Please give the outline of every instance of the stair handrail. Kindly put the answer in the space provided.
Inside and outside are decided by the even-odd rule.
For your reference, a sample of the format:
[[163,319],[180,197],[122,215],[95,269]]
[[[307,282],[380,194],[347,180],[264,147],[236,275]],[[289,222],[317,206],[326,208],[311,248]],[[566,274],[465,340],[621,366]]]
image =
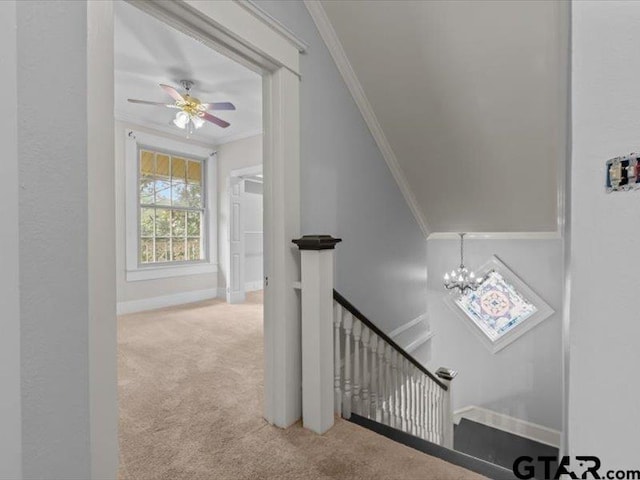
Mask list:
[[361,312],[342,295],[335,289],[333,291],[333,296],[334,300],[350,313],[364,324],[378,336],[381,338],[416,367],[420,371],[426,375],[445,391],[448,391],[448,386],[443,383],[438,377],[431,372],[395,342],[386,334],[382,331]]

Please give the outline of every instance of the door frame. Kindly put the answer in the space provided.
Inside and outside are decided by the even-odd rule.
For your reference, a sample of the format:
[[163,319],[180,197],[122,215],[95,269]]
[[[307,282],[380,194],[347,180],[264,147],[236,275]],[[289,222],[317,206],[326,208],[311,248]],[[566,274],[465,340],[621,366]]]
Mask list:
[[[244,273],[246,251],[244,238],[239,239],[240,249],[238,270],[241,274],[238,282],[239,290],[234,290],[233,286],[235,277],[233,265],[233,258],[234,212],[234,197],[240,197],[239,202],[239,209],[237,222],[244,225],[244,207],[242,203],[244,196],[244,177],[263,174],[263,165],[256,165],[232,170],[225,182],[229,208],[228,217],[227,237],[225,240],[229,254],[224,260],[226,263],[226,297],[227,303],[243,303],[246,297],[246,293]],[[239,190],[234,193],[234,179],[239,182]],[[239,235],[244,235],[243,231],[238,231]]]
[[[300,236],[300,167],[299,56],[305,45],[275,20],[248,1],[219,0],[215,2],[127,0],[133,5],[262,75],[263,79],[263,142],[265,297],[264,312],[264,417],[270,424],[285,428],[296,422],[301,417],[301,353],[300,300],[294,286],[300,275],[299,255],[291,240]],[[97,248],[115,223],[115,180],[113,160],[113,40],[113,2],[87,2],[88,56],[87,89],[88,103],[88,182],[101,188],[89,189],[89,297],[90,339],[89,352],[91,452],[91,476],[95,479],[116,478],[118,464],[117,349],[115,303],[115,264]]]

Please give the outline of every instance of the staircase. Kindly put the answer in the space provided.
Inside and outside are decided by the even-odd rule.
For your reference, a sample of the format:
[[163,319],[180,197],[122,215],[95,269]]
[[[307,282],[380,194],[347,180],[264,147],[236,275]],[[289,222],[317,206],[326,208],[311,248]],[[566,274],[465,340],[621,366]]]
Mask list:
[[354,413],[447,448],[453,448],[453,423],[449,391],[454,372],[444,369],[438,371],[439,378],[424,367],[369,320],[338,292],[333,290],[334,360],[334,401],[335,413],[347,419]]
[[[490,428],[473,422],[462,422],[454,429],[451,393],[455,371],[441,367],[433,374],[383,332],[347,299],[333,288],[333,249],[340,240],[327,235],[303,236],[293,241],[301,251],[302,355],[302,406],[303,426],[321,435],[331,428],[337,415],[413,448],[494,479],[514,479],[512,453],[519,451],[529,454],[528,445],[522,445],[499,458],[495,452],[486,451],[481,442],[499,433],[483,431],[485,436],[474,439],[479,427]],[[519,444],[512,439],[500,437],[503,443]]]

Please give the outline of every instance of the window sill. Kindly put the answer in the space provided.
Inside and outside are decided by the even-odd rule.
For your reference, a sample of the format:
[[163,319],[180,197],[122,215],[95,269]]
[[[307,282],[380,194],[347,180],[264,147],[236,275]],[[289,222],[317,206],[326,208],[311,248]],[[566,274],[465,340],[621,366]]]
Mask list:
[[205,274],[218,272],[218,268],[217,264],[211,263],[203,263],[199,264],[179,265],[170,266],[151,267],[144,267],[126,271],[126,281],[131,282],[157,279],[181,276]]

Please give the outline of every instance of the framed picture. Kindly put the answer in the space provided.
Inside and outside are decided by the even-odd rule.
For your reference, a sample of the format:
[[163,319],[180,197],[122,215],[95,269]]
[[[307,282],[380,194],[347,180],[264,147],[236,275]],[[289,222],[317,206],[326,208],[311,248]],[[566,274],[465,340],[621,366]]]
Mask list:
[[495,354],[553,314],[554,310],[513,272],[495,256],[494,256],[480,268],[477,273],[486,278],[476,291],[468,291],[464,294],[446,295],[445,301],[477,336],[490,351]]

